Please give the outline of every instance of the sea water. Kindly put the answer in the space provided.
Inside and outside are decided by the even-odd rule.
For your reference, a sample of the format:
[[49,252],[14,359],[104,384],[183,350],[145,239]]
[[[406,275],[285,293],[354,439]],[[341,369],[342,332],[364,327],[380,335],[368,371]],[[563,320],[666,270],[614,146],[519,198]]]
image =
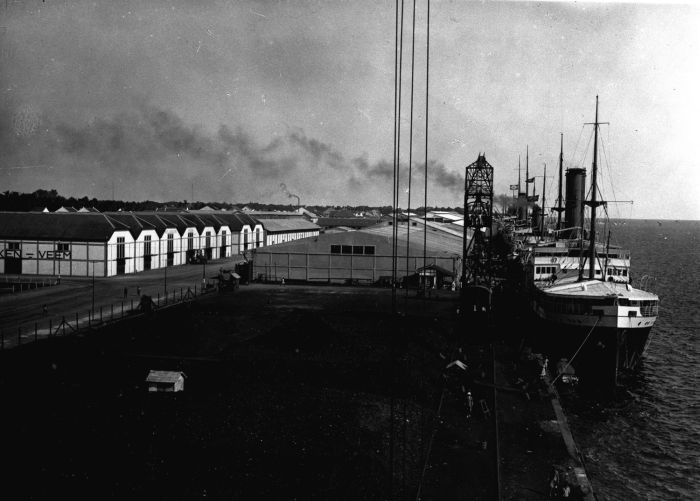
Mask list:
[[572,431],[583,456],[598,500],[700,500],[700,221],[617,220],[610,227],[612,241],[630,250],[633,283],[636,287],[645,275],[653,279],[645,279],[649,289],[660,296],[660,310],[642,366],[636,374],[623,378],[614,398],[604,400],[582,397],[566,401]]

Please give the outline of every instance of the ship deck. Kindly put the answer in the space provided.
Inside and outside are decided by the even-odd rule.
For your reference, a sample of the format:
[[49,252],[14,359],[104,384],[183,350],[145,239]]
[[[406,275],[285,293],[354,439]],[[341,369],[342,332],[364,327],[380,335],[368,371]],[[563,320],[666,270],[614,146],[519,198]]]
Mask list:
[[572,281],[567,283],[555,282],[551,285],[542,285],[537,287],[549,294],[554,294],[569,297],[608,297],[613,296],[635,300],[658,300],[658,295],[639,289],[637,289],[626,283],[609,282],[605,282],[598,280],[587,280],[585,281]]

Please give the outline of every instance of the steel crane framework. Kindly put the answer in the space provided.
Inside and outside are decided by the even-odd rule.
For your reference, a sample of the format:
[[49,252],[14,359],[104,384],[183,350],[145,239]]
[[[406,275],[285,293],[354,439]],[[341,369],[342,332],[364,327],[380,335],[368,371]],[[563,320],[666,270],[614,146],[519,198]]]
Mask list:
[[493,203],[493,167],[487,162],[484,154],[479,154],[477,160],[465,168],[464,217],[462,287],[481,285],[490,286],[492,279],[491,252],[492,213]]

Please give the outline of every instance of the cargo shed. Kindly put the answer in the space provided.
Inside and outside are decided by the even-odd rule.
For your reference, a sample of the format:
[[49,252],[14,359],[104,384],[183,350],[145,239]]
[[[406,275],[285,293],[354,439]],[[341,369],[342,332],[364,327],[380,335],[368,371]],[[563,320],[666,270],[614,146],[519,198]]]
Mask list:
[[134,236],[129,225],[106,214],[98,213],[57,212],[51,213],[4,212],[0,214],[0,274],[38,274],[72,276],[109,276],[133,272]]
[[[267,281],[295,280],[309,282],[348,283],[378,283],[381,277],[391,276],[393,267],[392,252],[392,226],[385,226],[367,230],[351,231],[340,233],[322,234],[258,249],[253,255],[253,277],[258,280]],[[426,265],[435,265],[455,276],[460,275],[462,239],[447,233],[429,232],[428,237]],[[398,251],[399,278],[414,275],[423,265],[423,232],[414,232],[415,237],[407,240],[407,227],[399,228]]]
[[298,217],[296,218],[264,219],[257,219],[264,229],[265,235],[265,246],[274,245],[300,239],[317,236],[319,235],[320,230],[319,226],[303,218]]

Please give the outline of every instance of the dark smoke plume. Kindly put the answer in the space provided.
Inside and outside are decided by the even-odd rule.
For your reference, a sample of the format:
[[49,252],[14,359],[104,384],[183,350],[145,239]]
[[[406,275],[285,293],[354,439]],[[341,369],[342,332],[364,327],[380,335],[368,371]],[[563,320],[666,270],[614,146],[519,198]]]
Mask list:
[[[389,189],[393,174],[393,163],[383,160],[371,164],[365,156],[347,159],[332,146],[307,136],[299,129],[292,129],[264,144],[260,144],[239,128],[234,129],[222,124],[215,133],[200,126],[187,124],[174,112],[145,104],[135,111],[121,113],[109,118],[97,118],[81,125],[59,121],[30,109],[4,114],[0,121],[0,143],[5,153],[0,160],[0,172],[7,172],[17,166],[46,164],[55,167],[51,172],[66,179],[75,179],[75,189],[88,190],[82,183],[86,179],[124,179],[137,198],[172,198],[172,192],[187,193],[186,187],[194,181],[203,197],[230,199],[232,190],[241,196],[251,198],[261,195],[261,180],[279,180],[292,178],[308,187],[308,196],[328,196],[330,201],[337,197],[344,200],[356,200],[364,194],[381,198]],[[429,184],[457,194],[463,189],[463,179],[460,174],[448,171],[443,164],[431,161],[429,167]],[[414,181],[422,179],[423,165],[414,163]],[[283,182],[280,187],[287,198],[300,198],[290,193]],[[407,172],[407,165],[401,165],[402,184]]]

